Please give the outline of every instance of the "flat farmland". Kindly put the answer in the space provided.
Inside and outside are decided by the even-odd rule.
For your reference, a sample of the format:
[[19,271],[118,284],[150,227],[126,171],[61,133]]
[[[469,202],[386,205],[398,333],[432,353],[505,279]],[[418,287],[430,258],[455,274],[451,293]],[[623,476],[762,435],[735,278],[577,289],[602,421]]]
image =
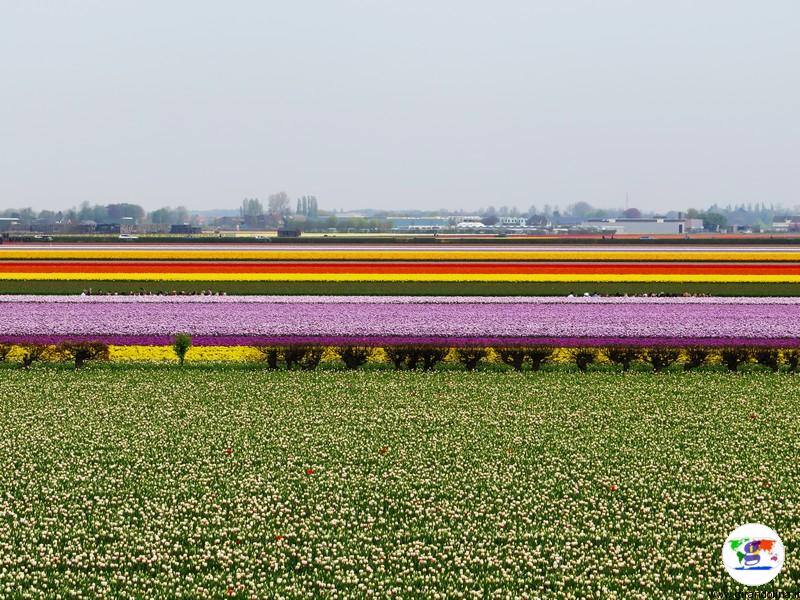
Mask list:
[[234,294],[392,294],[423,295],[566,295],[570,293],[707,293],[715,295],[800,295],[800,254],[797,246],[722,245],[718,246],[688,245],[684,246],[514,245],[364,245],[266,244],[159,244],[56,244],[52,245],[6,244],[0,246],[0,293],[76,293],[91,288],[93,293],[192,292],[208,289]]
[[[536,374],[439,372],[271,372],[223,368],[89,367],[79,371],[40,366],[27,371],[3,369],[0,378],[0,594],[7,598],[72,596],[249,598],[326,596],[636,598],[696,596],[736,586],[720,567],[719,552],[727,533],[742,522],[768,522],[780,532],[790,556],[800,540],[796,501],[800,491],[796,457],[800,448],[800,391],[793,376],[762,373],[580,373],[556,370]],[[787,560],[782,574],[765,589],[796,589],[800,574],[796,561]]]

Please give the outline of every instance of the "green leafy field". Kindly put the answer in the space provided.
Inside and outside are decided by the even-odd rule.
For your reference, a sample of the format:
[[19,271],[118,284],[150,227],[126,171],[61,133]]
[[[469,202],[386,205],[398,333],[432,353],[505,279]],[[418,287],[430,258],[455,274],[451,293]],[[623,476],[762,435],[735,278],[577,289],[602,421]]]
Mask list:
[[742,589],[724,571],[719,554],[727,533],[746,522],[763,522],[779,532],[787,548],[785,568],[767,589],[798,590],[800,570],[796,557],[800,535],[800,468],[800,387],[795,376],[763,372],[643,373],[552,371],[538,373],[353,371],[269,372],[253,369],[94,365],[79,371],[39,364],[30,370],[0,369],[0,597],[70,596],[255,598],[325,596],[638,598],[695,596],[710,591]]

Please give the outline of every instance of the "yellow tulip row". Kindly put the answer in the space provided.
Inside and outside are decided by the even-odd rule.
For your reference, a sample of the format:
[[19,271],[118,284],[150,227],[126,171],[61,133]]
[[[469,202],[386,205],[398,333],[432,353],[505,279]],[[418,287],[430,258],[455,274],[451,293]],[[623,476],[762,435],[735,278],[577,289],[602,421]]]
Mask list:
[[[245,346],[192,346],[184,359],[188,362],[254,362],[263,360],[264,356],[257,348]],[[131,346],[109,345],[109,360],[117,362],[177,362],[177,357],[171,346]],[[558,348],[548,360],[557,363],[569,363],[573,361],[571,348]],[[370,363],[385,363],[390,361],[383,348],[374,348],[369,357]],[[339,361],[339,357],[334,347],[325,348],[322,358],[323,362]],[[7,356],[7,360],[14,362],[21,360],[25,349],[16,345]],[[496,363],[500,362],[500,358],[491,347],[487,352],[486,361]],[[719,351],[711,351],[707,362],[714,364],[720,362]],[[454,362],[458,361],[456,351],[451,349],[443,362]],[[599,353],[596,360],[600,363],[608,363],[609,359],[603,353]],[[680,360],[686,360],[685,352],[681,351]],[[53,359],[60,359],[55,355],[51,355]]]
[[307,261],[542,261],[600,261],[665,262],[705,262],[709,261],[756,262],[794,262],[798,260],[798,253],[783,251],[710,251],[698,252],[670,251],[611,251],[584,249],[579,251],[561,250],[513,250],[481,251],[456,249],[447,251],[435,250],[404,251],[386,250],[215,250],[141,250],[135,249],[121,250],[39,249],[24,250],[4,249],[0,252],[0,260],[181,260],[204,261],[212,260]]

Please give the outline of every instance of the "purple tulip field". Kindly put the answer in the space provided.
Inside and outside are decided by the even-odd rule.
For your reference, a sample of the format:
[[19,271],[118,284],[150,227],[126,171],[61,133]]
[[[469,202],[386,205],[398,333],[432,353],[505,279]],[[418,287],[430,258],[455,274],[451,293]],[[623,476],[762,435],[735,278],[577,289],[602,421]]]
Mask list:
[[259,296],[231,297],[84,297],[0,296],[0,343],[55,344],[66,341],[96,341],[118,345],[169,345],[177,332],[189,333],[197,345],[218,346],[297,344],[389,346],[393,345],[488,346],[495,345],[518,346],[541,345],[563,347],[588,346],[737,346],[792,347],[800,346],[800,301],[790,298],[554,298],[364,297],[281,297]]

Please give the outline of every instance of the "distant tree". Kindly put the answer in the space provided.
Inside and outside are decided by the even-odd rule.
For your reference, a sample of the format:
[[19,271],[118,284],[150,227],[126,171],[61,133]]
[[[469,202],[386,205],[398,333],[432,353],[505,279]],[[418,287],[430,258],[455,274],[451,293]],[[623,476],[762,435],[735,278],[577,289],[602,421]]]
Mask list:
[[487,215],[482,216],[482,221],[484,225],[488,226],[492,226],[496,224],[499,220],[499,218],[495,215],[489,214],[485,214]]
[[570,212],[572,216],[584,218],[593,208],[589,203],[581,201],[576,203],[570,207]]
[[241,214],[243,218],[260,216],[264,214],[263,206],[258,198],[245,198],[242,203]]
[[268,208],[270,213],[274,215],[284,215],[290,211],[290,201],[286,192],[279,192],[269,196],[268,201]]
[[702,215],[704,229],[711,231],[719,231],[725,229],[727,225],[727,219],[723,214],[712,212],[707,212]]
[[623,217],[632,219],[636,218],[641,218],[642,214],[640,210],[636,208],[627,208],[623,213]]
[[169,207],[163,207],[153,211],[148,214],[148,218],[151,223],[158,224],[172,224],[177,223],[176,215],[176,211],[175,211]]
[[82,202],[78,211],[78,220],[92,220],[94,216],[94,212],[88,201]]
[[184,206],[178,206],[175,210],[175,223],[188,223],[190,219],[189,210]]
[[112,222],[119,222],[124,218],[132,218],[138,221],[142,220],[145,215],[144,209],[139,205],[127,203],[119,203],[115,204],[110,204],[105,207],[108,220]]
[[39,212],[39,213],[37,218],[41,221],[44,221],[48,223],[56,223],[56,212],[49,210],[43,210]]

